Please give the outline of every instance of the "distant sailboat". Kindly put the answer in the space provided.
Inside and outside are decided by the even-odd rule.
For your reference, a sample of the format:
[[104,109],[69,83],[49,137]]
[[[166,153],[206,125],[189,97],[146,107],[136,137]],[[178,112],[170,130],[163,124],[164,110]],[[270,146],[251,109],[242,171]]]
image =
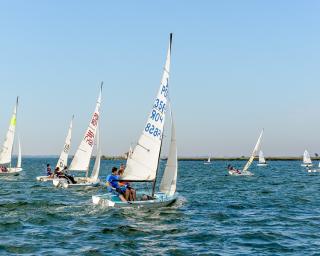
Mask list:
[[228,171],[230,175],[239,176],[250,176],[254,174],[249,171],[248,170],[252,163],[254,159],[257,155],[259,150],[262,139],[263,133],[264,131],[262,130],[258,139],[251,155],[251,156],[246,164],[243,169],[244,170],[240,170],[232,168],[233,169],[229,168],[228,167]]
[[[318,170],[317,168],[314,169],[308,168],[312,166],[309,165],[305,167],[308,167],[306,168],[307,172],[312,173],[320,172],[320,162],[319,162],[318,166]],[[302,166],[304,166],[303,164]]]
[[143,182],[152,184],[152,191],[150,195],[137,194],[137,201],[125,202],[120,200],[118,196],[110,193],[92,196],[92,200],[94,204],[101,204],[110,207],[143,207],[152,208],[166,206],[172,204],[177,198],[176,188],[177,176],[177,153],[175,132],[175,128],[173,118],[171,124],[171,137],[170,148],[166,166],[160,186],[160,192],[156,192],[156,182],[157,180],[161,150],[163,143],[163,133],[166,110],[168,102],[168,93],[169,87],[168,83],[170,68],[171,45],[172,39],[172,33],[170,35],[169,45],[166,62],[159,90],[155,102],[139,140],[131,155],[127,160],[126,169],[125,167],[124,175],[121,180],[125,182]]
[[203,163],[207,165],[208,165],[212,164],[211,159],[212,158],[208,157],[208,160]]
[[303,163],[300,165],[303,167],[311,167],[313,165],[311,159],[310,155],[307,150],[305,150],[303,156]]
[[19,174],[22,170],[21,163],[21,150],[20,141],[19,139],[18,152],[17,165],[16,167],[12,167],[11,162],[12,164],[12,155],[14,142],[16,127],[17,117],[17,113],[19,98],[17,97],[16,103],[14,109],[10,122],[9,128],[4,142],[2,148],[0,155],[0,163],[1,167],[0,176],[19,175]]
[[[73,122],[74,116],[72,116],[68,131],[63,148],[57,163],[55,167],[59,167],[62,171],[63,168],[67,166],[69,151],[70,151],[71,141],[72,136]],[[55,178],[48,176],[39,176],[35,178],[39,181],[47,181],[52,180]]]
[[262,150],[260,150],[259,155],[259,161],[257,165],[258,166],[267,166],[267,163],[263,154]]
[[[68,183],[68,180],[64,178],[53,178],[53,185],[57,187],[62,187],[66,188],[71,187],[77,187],[77,188],[98,186],[100,182],[99,178],[100,162],[99,150],[100,145],[97,140],[98,126],[99,121],[100,117],[100,111],[102,91],[102,87],[103,83],[101,83],[100,91],[99,94],[95,109],[84,136],[75,154],[68,170],[71,171],[75,171],[86,172],[86,177],[75,177],[76,184]],[[89,176],[89,170],[90,160],[95,142],[96,140],[97,146],[97,153],[96,162],[92,171],[91,176]],[[67,160],[65,158],[63,162]]]

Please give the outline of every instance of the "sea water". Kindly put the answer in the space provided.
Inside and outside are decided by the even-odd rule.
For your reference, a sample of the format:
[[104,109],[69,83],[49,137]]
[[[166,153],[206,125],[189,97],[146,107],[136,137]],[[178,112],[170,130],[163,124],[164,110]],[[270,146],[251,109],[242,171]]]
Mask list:
[[[43,183],[35,181],[36,176],[45,174],[45,165],[48,161],[53,167],[58,159],[52,158],[24,158],[23,163],[24,172],[18,177],[0,178],[0,255],[107,255],[111,254],[118,255],[299,255],[303,254],[310,255],[319,253],[320,239],[320,174],[310,174],[304,171],[298,161],[273,161],[266,167],[258,167],[253,164],[251,170],[256,175],[249,177],[227,176],[226,166],[230,163],[236,167],[242,168],[246,162],[235,162],[216,161],[209,165],[205,165],[200,161],[179,161],[178,187],[179,199],[175,204],[169,207],[151,210],[141,209],[108,209],[91,203],[91,195],[105,192],[104,188],[85,190],[78,190],[54,188],[51,182]],[[119,166],[123,161],[107,161],[102,161],[101,170],[102,178],[110,173],[112,166]],[[160,164],[163,170],[165,161]]]

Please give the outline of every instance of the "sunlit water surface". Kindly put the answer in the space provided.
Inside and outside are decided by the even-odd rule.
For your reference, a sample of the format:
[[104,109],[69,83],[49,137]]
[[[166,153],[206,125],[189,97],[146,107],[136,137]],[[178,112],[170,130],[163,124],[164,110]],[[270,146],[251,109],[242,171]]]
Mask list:
[[[306,173],[297,161],[274,161],[267,167],[259,167],[253,166],[252,171],[256,175],[252,177],[234,177],[226,176],[226,162],[218,161],[206,166],[200,161],[179,161],[178,187],[179,199],[173,206],[154,210],[124,210],[110,209],[92,205],[91,195],[104,192],[103,188],[81,191],[52,188],[52,183],[40,183],[34,180],[36,176],[44,173],[45,165],[48,162],[55,166],[56,158],[26,158],[23,163],[24,171],[19,177],[0,178],[0,255],[27,255],[105,255],[113,253],[117,255],[260,255],[310,255],[319,253],[320,241],[320,175]],[[120,161],[102,161],[101,177],[105,177],[114,165],[119,166]],[[236,166],[242,167],[245,162],[230,162]]]

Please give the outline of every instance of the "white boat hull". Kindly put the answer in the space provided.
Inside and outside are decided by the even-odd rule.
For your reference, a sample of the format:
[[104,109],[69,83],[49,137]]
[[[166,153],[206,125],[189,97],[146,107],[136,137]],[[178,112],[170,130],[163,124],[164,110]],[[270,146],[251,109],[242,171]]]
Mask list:
[[320,172],[320,169],[307,169],[307,172],[310,173],[315,173]]
[[92,200],[93,204],[98,205],[107,206],[105,207],[124,208],[156,208],[168,206],[172,204],[177,200],[178,195],[176,192],[173,196],[169,196],[164,193],[156,193],[153,200],[138,201],[124,202],[121,201],[118,196],[111,193],[106,193],[108,194],[96,195],[92,196]]
[[53,184],[55,187],[70,188],[76,188],[81,189],[89,187],[96,187],[100,185],[100,181],[99,179],[94,181],[89,178],[78,177],[74,177],[74,178],[77,183],[73,184],[68,182],[66,179],[62,178],[55,178],[52,180]]
[[211,165],[213,163],[211,162],[204,162],[205,165]]
[[37,175],[36,180],[42,182],[53,181],[51,180],[55,179],[49,176],[38,176]]
[[258,163],[257,166],[267,166],[269,164],[265,163]]
[[0,172],[0,176],[18,176],[23,169],[21,168],[7,168],[8,171],[6,172]]
[[314,165],[312,164],[301,164],[302,167],[312,167]]
[[235,171],[228,170],[229,175],[236,176],[253,176],[254,174],[248,171],[244,171],[244,172],[240,170],[240,173],[239,173]]

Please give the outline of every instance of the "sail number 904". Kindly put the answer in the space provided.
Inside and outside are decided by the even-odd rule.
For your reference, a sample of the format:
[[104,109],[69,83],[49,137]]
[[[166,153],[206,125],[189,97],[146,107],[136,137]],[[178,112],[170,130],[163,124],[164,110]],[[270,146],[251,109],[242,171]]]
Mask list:
[[145,132],[147,132],[155,137],[160,137],[161,134],[161,130],[157,128],[153,125],[149,123],[148,122],[145,128]]

